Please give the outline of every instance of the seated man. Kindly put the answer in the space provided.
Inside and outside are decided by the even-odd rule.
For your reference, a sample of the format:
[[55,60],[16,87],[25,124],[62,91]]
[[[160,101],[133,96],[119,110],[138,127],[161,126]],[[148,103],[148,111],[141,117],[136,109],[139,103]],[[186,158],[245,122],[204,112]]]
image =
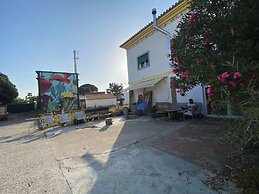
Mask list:
[[189,102],[187,104],[187,108],[185,110],[184,115],[188,117],[190,116],[193,117],[194,115],[193,114],[196,107],[197,107],[193,100],[194,99],[189,99]]

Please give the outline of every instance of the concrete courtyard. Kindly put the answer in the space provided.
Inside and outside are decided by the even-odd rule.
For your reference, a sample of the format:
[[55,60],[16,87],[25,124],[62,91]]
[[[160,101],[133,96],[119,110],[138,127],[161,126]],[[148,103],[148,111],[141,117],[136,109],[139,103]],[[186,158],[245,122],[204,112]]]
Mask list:
[[[132,120],[126,120],[122,117],[114,118],[114,123],[110,126],[106,126],[104,121],[95,121],[83,124],[59,128],[54,128],[43,131],[35,131],[32,126],[32,122],[28,120],[31,115],[23,115],[8,121],[0,122],[0,193],[10,194],[17,193],[71,193],[75,194],[82,193],[86,194],[89,193],[145,193],[149,194],[166,193],[195,193],[199,194],[218,193],[202,183],[209,177],[214,176],[212,172],[172,154],[167,153],[160,150],[153,146],[153,142],[156,142],[174,133],[189,124],[188,122],[168,122],[147,117],[143,117]],[[222,193],[232,193],[232,190],[221,192]]]

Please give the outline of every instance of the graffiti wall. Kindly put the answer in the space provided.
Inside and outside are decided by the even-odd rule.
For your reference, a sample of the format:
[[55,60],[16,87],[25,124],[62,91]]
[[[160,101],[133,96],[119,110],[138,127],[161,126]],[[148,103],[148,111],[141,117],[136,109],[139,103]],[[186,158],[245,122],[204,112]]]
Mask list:
[[38,75],[38,81],[40,101],[40,109],[46,112],[54,112],[61,111],[74,110],[79,108],[78,87],[78,74],[74,73],[49,72],[45,71],[36,71]]

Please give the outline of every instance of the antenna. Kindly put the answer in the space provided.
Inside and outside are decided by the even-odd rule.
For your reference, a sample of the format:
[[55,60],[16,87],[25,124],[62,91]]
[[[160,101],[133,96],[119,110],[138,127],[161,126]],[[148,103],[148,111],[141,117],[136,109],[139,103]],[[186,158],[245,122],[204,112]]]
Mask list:
[[78,50],[73,50],[73,54],[74,64],[74,72],[77,73],[77,60],[79,59],[78,54]]

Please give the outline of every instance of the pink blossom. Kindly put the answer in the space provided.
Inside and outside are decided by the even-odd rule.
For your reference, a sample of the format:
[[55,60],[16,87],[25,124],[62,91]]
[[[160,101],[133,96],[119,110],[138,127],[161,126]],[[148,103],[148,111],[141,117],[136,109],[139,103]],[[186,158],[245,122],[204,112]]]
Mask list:
[[236,79],[240,77],[241,77],[241,73],[239,72],[235,72],[233,76],[234,79]]
[[232,81],[227,82],[229,83],[229,85],[233,86],[231,87],[236,87],[236,83]]
[[222,75],[218,75],[217,78],[219,80],[223,83],[225,83],[225,79],[221,77],[223,76]]
[[226,81],[226,78],[230,77],[229,76],[228,72],[225,72],[217,76],[218,80],[219,80],[223,83],[227,82]]
[[177,74],[177,70],[175,69],[174,69],[171,71],[175,74]]
[[213,91],[211,87],[212,86],[208,86],[207,91],[208,96],[212,96],[213,95]]
[[216,69],[216,65],[212,64],[211,67],[212,70],[215,70]]
[[225,73],[221,73],[223,74],[221,75],[223,79],[226,79],[228,76],[229,78],[229,76],[228,72],[223,72]]
[[193,13],[189,19],[188,22],[189,25],[192,25],[195,19],[196,15]]
[[181,77],[186,78],[187,81],[190,81],[190,78],[187,72],[185,71],[181,73]]
[[185,71],[181,73],[181,76],[185,78],[187,77],[185,76],[188,76],[187,72]]
[[181,96],[184,96],[185,94],[185,92],[183,88],[180,88],[177,90],[178,94],[179,92]]

